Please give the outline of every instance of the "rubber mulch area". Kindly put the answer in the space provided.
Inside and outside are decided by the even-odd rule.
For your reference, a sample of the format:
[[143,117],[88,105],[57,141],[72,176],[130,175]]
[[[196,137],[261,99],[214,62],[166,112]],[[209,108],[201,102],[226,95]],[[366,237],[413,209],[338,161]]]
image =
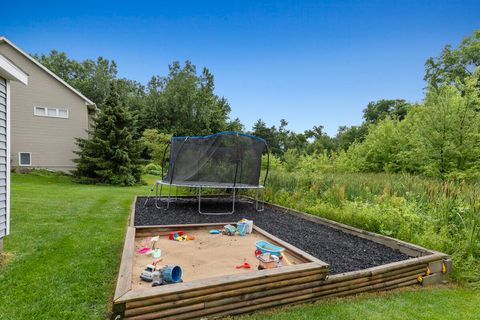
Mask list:
[[[138,196],[135,211],[135,225],[160,225],[210,223],[223,223],[234,222],[244,218],[253,220],[255,225],[327,263],[330,265],[330,275],[364,269],[411,258],[397,250],[391,248],[305,219],[300,216],[289,214],[287,210],[266,205],[264,211],[256,212],[252,203],[241,201],[237,201],[234,215],[202,215],[198,213],[198,205],[195,199],[183,199],[170,205],[169,211],[157,209],[153,199],[149,200],[146,206],[144,206],[146,198]],[[209,201],[205,199],[202,203],[202,212],[212,212],[227,211],[231,209],[231,204],[224,200]]]

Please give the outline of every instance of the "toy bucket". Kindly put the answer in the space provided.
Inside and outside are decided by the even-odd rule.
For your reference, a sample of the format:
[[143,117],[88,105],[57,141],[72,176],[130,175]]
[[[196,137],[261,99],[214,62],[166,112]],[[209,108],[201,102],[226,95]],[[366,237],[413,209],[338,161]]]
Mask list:
[[240,236],[244,236],[248,233],[249,227],[248,223],[244,222],[239,222],[238,224],[237,222],[237,227],[238,235]]
[[247,233],[252,233],[253,231],[253,220],[251,220],[243,219],[239,221],[239,223],[243,223],[247,224],[248,228]]
[[163,268],[162,273],[164,281],[171,283],[176,283],[181,282],[182,274],[182,269],[178,266],[167,266]]

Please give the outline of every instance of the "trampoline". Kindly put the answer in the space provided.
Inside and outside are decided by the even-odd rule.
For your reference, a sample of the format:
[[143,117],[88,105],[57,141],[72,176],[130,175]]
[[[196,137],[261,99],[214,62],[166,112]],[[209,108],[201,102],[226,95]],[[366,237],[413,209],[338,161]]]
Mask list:
[[[197,189],[198,203],[198,213],[203,214],[233,214],[235,210],[236,195],[239,189],[255,189],[255,210],[260,211],[264,210],[265,192],[265,186],[268,175],[269,165],[269,151],[265,140],[258,137],[236,132],[222,132],[205,136],[195,136],[173,137],[169,145],[165,148],[162,163],[162,178],[156,181],[150,190],[150,196],[155,189],[155,204],[158,209],[169,209],[170,203],[178,200],[177,196],[172,197],[172,186],[192,188]],[[229,212],[202,212],[202,189],[224,189],[231,190],[232,198],[232,206]],[[259,184],[262,164],[262,156],[265,152],[267,156],[267,165],[263,184]],[[166,157],[168,149],[170,149],[167,174],[165,176],[163,170],[167,161]],[[163,186],[168,187],[168,196],[162,196]],[[261,207],[259,203],[260,192],[262,194]],[[150,200],[148,196],[145,205]]]

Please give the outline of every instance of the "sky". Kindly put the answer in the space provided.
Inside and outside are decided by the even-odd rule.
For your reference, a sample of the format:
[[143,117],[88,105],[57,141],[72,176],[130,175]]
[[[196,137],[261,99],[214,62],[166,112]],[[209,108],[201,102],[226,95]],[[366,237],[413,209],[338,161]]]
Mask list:
[[422,101],[424,91],[424,63],[429,56],[438,56],[446,44],[457,46],[463,37],[480,28],[480,1],[280,1],[111,1],[36,1],[8,1],[1,6],[0,33],[29,53],[47,53],[53,49],[66,52],[69,57],[80,60],[102,56],[118,63],[119,75],[146,84],[152,75],[166,75],[170,62],[190,60],[200,69],[205,66],[215,75],[216,94],[227,98],[232,108],[231,118],[239,117],[248,130],[259,117],[269,125],[277,125],[282,117],[289,122],[289,129],[299,132],[322,124],[328,134],[334,135],[340,125],[356,125],[362,123],[362,111],[371,100],[402,98],[412,102]]

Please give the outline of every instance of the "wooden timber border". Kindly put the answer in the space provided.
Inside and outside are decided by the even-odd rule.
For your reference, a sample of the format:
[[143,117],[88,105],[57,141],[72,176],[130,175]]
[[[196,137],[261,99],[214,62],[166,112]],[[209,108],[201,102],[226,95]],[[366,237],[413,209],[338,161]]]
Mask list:
[[[279,268],[197,280],[190,282],[144,289],[131,290],[132,275],[135,238],[153,235],[165,235],[174,230],[190,230],[219,227],[232,222],[195,224],[143,226],[134,226],[136,197],[130,214],[115,295],[114,295],[112,319],[135,319],[139,320],[154,319],[195,319],[209,317],[213,318],[251,312],[260,309],[290,304],[315,301],[327,297],[337,297],[366,292],[389,290],[407,286],[416,286],[445,283],[452,268],[451,261],[448,255],[392,238],[356,228],[274,204],[265,204],[272,208],[290,214],[378,243],[400,251],[412,257],[410,259],[366,269],[328,276],[328,265],[320,260],[305,252],[255,226],[255,231],[268,238],[272,242],[286,248],[291,254],[304,263]],[[183,196],[184,200],[196,197]],[[251,198],[243,197],[248,202]]]

